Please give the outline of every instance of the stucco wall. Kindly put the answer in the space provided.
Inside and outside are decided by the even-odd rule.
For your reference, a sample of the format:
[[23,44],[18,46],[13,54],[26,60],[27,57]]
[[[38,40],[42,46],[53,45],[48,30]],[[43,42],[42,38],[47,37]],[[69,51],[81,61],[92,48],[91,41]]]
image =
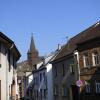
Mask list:
[[47,70],[47,87],[48,91],[47,94],[48,92],[47,96],[47,100],[53,100],[53,87],[52,74],[52,64],[49,64],[46,66]]
[[[11,86],[14,74],[15,74],[15,86],[16,88],[17,86],[17,79],[16,70],[14,73],[14,71],[13,67],[14,69],[13,64],[13,58],[12,53],[10,58],[11,64],[11,69],[9,72],[9,68],[7,56],[8,54],[5,46],[3,45],[1,45],[0,60],[1,68],[0,69],[0,73],[1,87],[1,100],[9,100],[9,94],[11,94]],[[17,90],[15,87],[15,89],[15,95]]]

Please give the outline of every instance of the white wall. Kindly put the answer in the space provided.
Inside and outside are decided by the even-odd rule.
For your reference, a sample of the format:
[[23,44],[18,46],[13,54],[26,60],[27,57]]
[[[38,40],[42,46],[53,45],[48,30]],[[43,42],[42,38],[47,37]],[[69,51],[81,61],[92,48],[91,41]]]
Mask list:
[[7,77],[6,72],[6,68],[7,64],[6,60],[6,56],[3,54],[5,51],[5,50],[1,44],[1,50],[3,53],[0,53],[0,57],[1,55],[0,59],[1,57],[0,62],[1,64],[0,73],[1,87],[1,100],[6,100],[6,96],[7,98],[6,93],[6,75]]
[[47,100],[53,100],[53,86],[52,73],[52,64],[49,64],[46,66],[47,70],[47,90],[48,88]]
[[[9,100],[9,85],[10,87],[10,94],[11,92],[11,86],[13,78],[13,70],[14,70],[12,65],[14,64],[12,64],[11,65],[11,69],[9,73],[9,69],[7,57],[7,53],[5,53],[6,49],[2,44],[1,46],[0,59],[1,68],[0,69],[0,73],[1,87],[1,100]],[[17,75],[15,75],[16,85],[17,88]],[[13,59],[11,55],[11,64],[12,63],[13,63],[13,60],[12,59]],[[17,89],[16,87],[16,91],[17,93]]]
[[28,83],[30,84],[32,82],[33,78],[33,74],[32,74],[28,76]]

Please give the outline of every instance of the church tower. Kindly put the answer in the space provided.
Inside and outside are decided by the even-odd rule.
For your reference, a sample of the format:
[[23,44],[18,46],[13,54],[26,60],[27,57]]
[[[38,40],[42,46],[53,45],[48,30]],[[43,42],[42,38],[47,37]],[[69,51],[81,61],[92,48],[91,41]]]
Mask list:
[[28,62],[31,67],[39,61],[38,51],[36,49],[33,37],[33,34],[31,37],[30,49],[28,50],[27,57]]

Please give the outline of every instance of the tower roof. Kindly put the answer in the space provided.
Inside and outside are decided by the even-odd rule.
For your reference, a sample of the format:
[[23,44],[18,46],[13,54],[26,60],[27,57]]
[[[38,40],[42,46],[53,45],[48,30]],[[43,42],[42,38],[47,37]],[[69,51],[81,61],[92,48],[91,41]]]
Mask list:
[[30,53],[32,51],[36,51],[35,45],[33,37],[33,34],[31,37],[30,49]]

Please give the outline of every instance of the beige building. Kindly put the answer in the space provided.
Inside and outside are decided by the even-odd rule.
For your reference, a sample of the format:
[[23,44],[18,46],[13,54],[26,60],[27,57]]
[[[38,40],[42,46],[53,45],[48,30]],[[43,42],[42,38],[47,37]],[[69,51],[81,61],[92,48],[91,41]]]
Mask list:
[[17,100],[17,93],[18,95],[17,88],[17,78],[16,67],[16,63],[19,59],[21,55],[20,54],[13,41],[6,36],[2,33],[0,31],[0,100],[10,100],[11,97],[12,99],[13,100]]
[[73,51],[72,53],[73,49],[72,43],[70,40],[66,45],[62,47],[62,48],[59,52],[58,54],[52,62],[51,61],[53,68],[52,66],[53,70],[52,68],[53,72],[53,93],[54,99],[52,100],[78,100],[74,98],[77,98],[73,96],[76,94],[74,93],[76,92],[72,92],[75,91],[77,87],[76,88],[75,81],[75,71],[74,60]]
[[53,65],[53,80],[54,96],[54,100],[100,100],[100,22],[97,22],[97,23],[86,29],[70,39],[68,42],[62,49],[56,57],[52,63]]
[[77,58],[79,69],[79,80],[83,81],[82,82],[82,85],[80,87],[80,100],[100,100],[100,22],[97,22],[97,23],[91,26],[84,31],[80,33],[75,37],[73,38],[79,39],[78,43],[77,44]]

